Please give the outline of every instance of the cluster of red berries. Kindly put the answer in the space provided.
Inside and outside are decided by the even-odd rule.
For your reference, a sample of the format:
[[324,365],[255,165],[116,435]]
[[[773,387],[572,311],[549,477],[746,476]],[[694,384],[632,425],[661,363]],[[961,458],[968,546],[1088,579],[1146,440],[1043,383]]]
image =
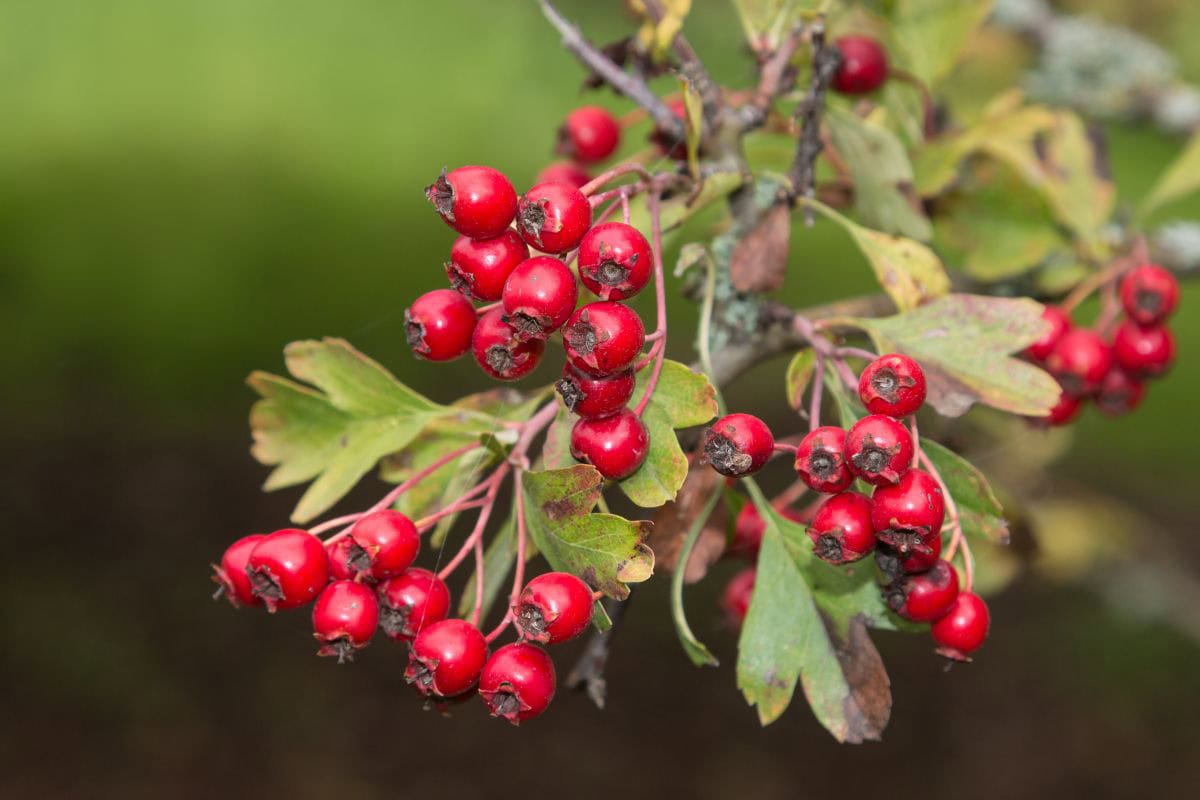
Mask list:
[[492,714],[516,724],[542,714],[554,696],[556,680],[553,662],[539,644],[553,644],[574,638],[584,631],[591,620],[593,592],[581,578],[562,572],[545,573],[527,582],[510,612],[520,640],[488,654],[488,642],[477,627],[464,619],[447,618],[451,596],[445,582],[431,571],[412,565],[420,549],[419,531],[404,514],[383,509],[361,517],[345,536],[333,537],[326,544],[305,529],[287,529],[243,537],[229,546],[213,570],[219,589],[235,607],[263,605],[271,612],[313,604],[312,619],[319,656],[336,656],[341,664],[369,643],[379,628],[393,641],[409,644],[406,679],[420,694],[436,702],[461,697],[475,689]]
[[[963,660],[986,639],[989,619],[985,603],[972,592],[960,592],[957,574],[950,563],[940,559],[945,508],[943,490],[934,475],[914,467],[916,451],[911,433],[899,420],[915,413],[925,401],[927,382],[916,361],[902,354],[887,354],[871,362],[860,375],[859,395],[869,414],[846,430],[835,426],[818,427],[805,436],[795,450],[794,468],[799,479],[813,491],[829,495],[813,511],[807,530],[816,557],[836,566],[857,561],[874,551],[884,579],[884,595],[891,610],[911,621],[933,623],[931,631],[941,654]],[[763,421],[746,413],[724,416],[705,432],[704,457],[718,472],[729,477],[741,477],[759,471],[777,450],[773,436]],[[725,596],[726,608],[745,611],[754,576],[739,574]],[[735,536],[734,544],[755,542],[754,524],[761,539],[761,518],[743,511],[737,522],[749,529]],[[875,487],[870,497],[849,489],[856,478]]]
[[1163,376],[1175,358],[1175,341],[1166,321],[1179,304],[1179,285],[1169,270],[1154,264],[1144,264],[1130,270],[1121,278],[1118,295],[1125,315],[1109,338],[1095,329],[1074,326],[1069,314],[1057,306],[1046,306],[1042,317],[1049,325],[1049,332],[1025,351],[1031,360],[1044,366],[1058,381],[1062,389],[1059,402],[1043,420],[1048,425],[1064,425],[1073,420],[1089,398],[1104,415],[1118,416],[1131,412],[1142,402],[1146,389],[1146,381]]

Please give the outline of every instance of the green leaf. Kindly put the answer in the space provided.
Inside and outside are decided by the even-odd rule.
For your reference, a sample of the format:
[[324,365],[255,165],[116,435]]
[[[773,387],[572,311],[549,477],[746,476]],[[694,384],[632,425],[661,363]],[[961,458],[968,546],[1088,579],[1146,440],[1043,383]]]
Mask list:
[[808,348],[797,352],[790,361],[785,376],[785,384],[788,403],[794,410],[800,410],[803,405],[803,396],[815,372],[816,356],[814,349]]
[[1102,236],[1102,229],[1111,217],[1116,200],[1115,188],[1111,180],[1098,173],[1098,157],[1083,120],[1074,113],[1061,111],[1056,114],[1056,125],[1043,142],[1044,156],[1041,162],[1040,180],[1031,181],[1031,185],[1045,194],[1057,219],[1073,231],[1077,238],[1089,243],[1096,242]]
[[[650,447],[646,460],[635,473],[617,484],[635,504],[645,508],[656,508],[674,499],[688,472],[687,461],[674,430],[704,424],[718,414],[714,388],[705,376],[678,362],[665,360],[653,395],[641,417],[650,434]],[[643,396],[652,370],[648,368],[638,373],[638,386],[635,390],[634,398]]]
[[653,572],[654,555],[643,542],[650,525],[645,521],[630,521],[616,515],[590,513],[600,499],[602,479],[599,472],[588,464],[562,469],[526,473],[523,480],[528,530],[535,545],[554,569],[575,574],[608,596],[623,600],[628,594],[628,584],[647,580]]
[[1009,530],[1006,520],[1002,517],[1003,510],[987,480],[980,471],[962,457],[945,447],[927,438],[922,438],[920,447],[937,468],[958,509],[960,522],[966,535],[985,539],[997,544],[1008,544]]
[[689,81],[681,76],[678,81],[683,98],[684,112],[685,140],[689,170],[694,178],[700,179],[699,149],[703,132],[703,103],[701,98]]
[[912,74],[931,89],[950,73],[963,55],[974,34],[987,17],[992,5],[991,0],[895,0],[891,5],[893,57]]
[[723,493],[723,485],[718,483],[702,510],[692,521],[687,534],[681,546],[672,575],[671,590],[671,604],[672,616],[680,643],[691,661],[697,666],[719,666],[718,660],[706,646],[696,638],[687,621],[682,594],[686,567],[696,542]]
[[546,438],[543,445],[541,466],[546,469],[561,469],[572,465],[576,463],[570,451],[570,433],[577,418],[565,407],[560,398],[555,398],[558,405],[558,410],[554,419],[548,428]]
[[853,424],[867,414],[856,397],[851,397],[850,392],[847,391],[835,369],[831,364],[826,366],[826,377],[824,383],[826,390],[834,400],[837,407],[840,425],[848,430]]
[[1060,389],[1054,378],[1035,366],[1012,357],[1044,334],[1045,324],[1041,317],[1043,306],[1027,298],[1014,299],[963,294],[953,294],[900,314],[885,318],[859,319],[854,322],[871,336],[879,353],[903,351],[919,361],[927,378],[929,403],[943,416],[959,416],[977,401],[1011,413],[1043,417],[1058,400]]
[[1144,220],[1154,211],[1163,206],[1187,196],[1200,188],[1200,132],[1196,132],[1191,138],[1188,143],[1172,163],[1163,173],[1138,207],[1137,217]]

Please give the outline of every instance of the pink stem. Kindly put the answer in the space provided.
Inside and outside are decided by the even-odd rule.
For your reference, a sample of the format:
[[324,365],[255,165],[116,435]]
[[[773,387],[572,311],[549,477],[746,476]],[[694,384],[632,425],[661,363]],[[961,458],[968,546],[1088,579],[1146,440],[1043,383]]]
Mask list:
[[631,213],[629,199],[629,195],[623,191],[620,195],[620,200],[622,211],[624,224],[629,225],[631,221]]
[[506,629],[513,619],[513,610],[517,607],[524,584],[524,574],[526,558],[526,548],[527,534],[523,487],[522,471],[518,470],[515,477],[515,496],[517,524],[516,564],[514,570],[514,577],[508,609],[502,620],[485,638],[488,643],[492,642]]
[[415,524],[419,531],[424,532],[442,518],[468,510],[481,507],[486,503],[486,500],[470,500],[462,499],[431,514],[418,520]]
[[476,308],[476,312],[479,317],[491,311],[502,306],[501,302],[498,301],[493,303],[487,304]]
[[789,453],[794,455],[798,450],[797,446],[784,443],[776,443],[774,446],[774,451],[777,452]]
[[[485,569],[483,538],[481,534],[475,540],[473,549],[475,565],[475,590],[474,607],[471,621],[473,626],[478,627],[481,621],[484,592],[485,577],[484,573]],[[491,511],[490,507],[481,514],[487,514]]]
[[658,191],[652,191],[648,198],[648,208],[650,213],[652,234],[652,248],[654,268],[656,299],[657,327],[655,333],[662,337],[654,344],[658,350],[645,391],[634,411],[639,417],[643,414],[651,399],[661,373],[665,359],[667,326],[665,287],[665,277],[662,256],[662,241],[660,199]]
[[913,443],[914,452],[914,456],[911,467],[916,468],[922,454],[920,446],[920,439],[917,420],[914,415],[911,420],[911,435]]
[[965,578],[965,587],[968,592],[973,584],[973,558],[963,532],[957,505],[949,491],[939,471],[928,456],[922,450],[917,450],[918,458],[937,483],[942,492],[949,521],[952,530],[951,539],[941,559],[948,561],[952,561],[960,546],[963,551],[963,562]]
[[492,512],[497,492],[509,468],[509,464],[502,464],[487,481],[488,489],[485,501],[474,528],[456,555],[439,571],[438,576],[443,581],[448,578],[482,538],[483,533]]
[[649,352],[640,360],[636,364],[634,368],[636,372],[639,372],[652,363],[656,358],[661,347],[661,341],[656,341]]

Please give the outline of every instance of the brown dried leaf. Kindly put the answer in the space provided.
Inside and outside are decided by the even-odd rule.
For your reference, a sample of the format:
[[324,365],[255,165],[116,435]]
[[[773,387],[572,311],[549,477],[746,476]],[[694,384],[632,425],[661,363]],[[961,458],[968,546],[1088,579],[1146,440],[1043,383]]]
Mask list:
[[848,691],[843,700],[845,728],[835,733],[841,741],[854,744],[879,740],[889,721],[892,704],[890,680],[881,658],[868,633],[864,617],[860,615],[850,619],[847,636],[844,641],[823,613],[822,618],[844,675]]
[[[669,572],[674,572],[681,547],[691,525],[723,478],[712,469],[691,469],[675,500],[660,507],[653,516],[653,528],[647,543],[655,553],[657,565]],[[684,582],[690,584],[699,581],[711,566],[721,558],[725,548],[724,520],[726,513],[723,504],[719,504],[693,548],[685,569]]]
[[757,226],[738,243],[732,253],[730,267],[733,286],[741,292],[768,292],[777,290],[783,285],[786,272],[790,238],[790,210],[787,202],[777,202],[764,216]]

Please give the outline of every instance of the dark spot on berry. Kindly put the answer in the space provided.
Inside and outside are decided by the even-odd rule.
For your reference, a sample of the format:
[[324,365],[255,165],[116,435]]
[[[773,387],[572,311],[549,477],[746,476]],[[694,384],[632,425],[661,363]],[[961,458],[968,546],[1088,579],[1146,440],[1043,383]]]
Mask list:
[[283,598],[283,593],[279,584],[264,571],[256,571],[247,565],[246,572],[251,584],[253,595],[269,600],[279,600]]
[[741,451],[732,440],[718,433],[710,431],[704,445],[704,451],[705,459],[720,473],[729,476],[739,476],[749,471],[753,463],[751,456]]
[[485,353],[485,359],[488,365],[492,370],[501,375],[509,373],[515,366],[515,362],[512,352],[507,346],[500,344],[496,344],[488,347]]
[[1150,315],[1157,315],[1162,307],[1163,299],[1162,295],[1156,291],[1148,289],[1139,289],[1136,293],[1136,306]]
[[412,608],[406,604],[396,607],[383,602],[379,609],[379,625],[387,635],[392,637],[401,636],[412,636],[415,632],[409,628],[409,618]]
[[824,449],[817,449],[812,452],[809,458],[808,467],[810,474],[822,478],[827,478],[837,471],[838,461],[835,455]]
[[575,381],[565,377],[555,383],[555,388],[561,396],[568,410],[574,411],[576,407],[584,398],[584,394],[582,390]]
[[414,350],[422,353],[426,348],[424,340],[424,325],[418,321],[411,319],[406,312],[405,328],[405,332],[408,345]]
[[825,561],[832,562],[839,562],[843,560],[843,547],[840,539],[830,533],[820,535],[815,544],[815,552],[818,557]]
[[882,396],[890,402],[894,400],[899,384],[897,377],[893,371],[886,368],[882,368],[876,372],[872,380],[872,386],[878,394]]
[[[601,261],[594,271],[595,278],[600,284],[610,287],[617,287],[626,283],[630,274],[630,270],[612,260]],[[636,264],[637,254],[631,256],[631,263]]]
[[932,548],[925,542],[925,538],[929,533],[927,529],[890,528],[877,534],[878,540],[893,548],[902,555],[915,554],[927,555],[932,553]]
[[426,187],[426,195],[430,201],[441,215],[450,221],[454,221],[453,207],[454,195],[453,189],[446,178],[446,171],[443,167],[442,172],[432,185]]
[[582,356],[591,355],[599,341],[596,330],[589,322],[585,311],[578,321],[567,329],[564,336],[569,346]]
[[526,640],[540,642],[549,642],[549,636],[546,631],[546,621],[541,608],[531,603],[524,603],[518,609],[515,621],[516,626]]
[[502,320],[513,328],[519,338],[524,340],[546,337],[545,329],[541,321],[534,316],[520,311],[510,315],[503,316]]
[[347,564],[358,572],[365,572],[371,568],[371,557],[369,553],[355,542],[352,542],[347,552]]
[[445,267],[448,279],[452,288],[459,292],[470,291],[473,286],[473,282],[472,277],[465,273],[460,269],[458,265],[452,262],[448,262]]
[[520,228],[530,237],[540,244],[541,240],[541,234],[546,223],[547,216],[544,208],[538,202],[530,202],[523,205],[517,216],[517,222]]

